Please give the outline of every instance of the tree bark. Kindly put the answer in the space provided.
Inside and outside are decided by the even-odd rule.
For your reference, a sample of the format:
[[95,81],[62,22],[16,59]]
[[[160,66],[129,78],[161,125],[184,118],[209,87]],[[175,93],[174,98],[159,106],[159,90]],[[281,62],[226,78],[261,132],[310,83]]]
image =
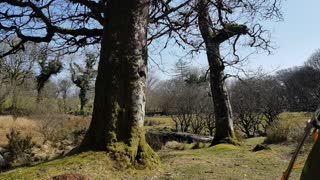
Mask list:
[[216,130],[212,144],[213,145],[221,143],[235,143],[235,137],[233,125],[232,111],[228,96],[228,95],[224,80],[224,68],[223,64],[220,59],[219,46],[220,45],[214,44],[212,48],[209,44],[207,47],[207,55],[210,68],[210,83],[212,96],[214,104],[215,117],[216,121]]
[[63,92],[62,100],[63,102],[63,111],[64,113],[68,112],[67,107],[67,92]]
[[212,98],[214,106],[214,111],[216,122],[216,131],[211,145],[215,145],[221,143],[230,143],[235,144],[236,140],[234,132],[232,114],[231,106],[228,97],[228,95],[224,80],[225,80],[224,71],[224,65],[221,58],[220,51],[220,42],[217,38],[217,34],[212,30],[213,25],[212,24],[209,16],[208,5],[208,0],[199,0],[198,9],[198,19],[199,27],[200,31],[205,43],[207,56],[210,72],[210,82]]
[[37,105],[39,105],[43,98],[42,95],[42,89],[37,89],[37,97],[36,101]]
[[16,116],[17,112],[18,97],[17,88],[16,82],[12,82],[11,85],[12,89],[12,93],[11,93],[12,95],[11,102],[12,100],[11,105],[11,110],[14,117]]
[[85,137],[78,150],[83,151],[89,150],[104,151],[108,151],[112,157],[132,164],[138,164],[143,166],[158,165],[159,161],[157,156],[145,141],[143,126],[145,111],[145,92],[147,68],[147,31],[149,4],[149,0],[133,0],[129,1],[123,0],[109,0],[105,12],[105,17],[103,37],[101,48],[97,79],[96,79],[94,107],[91,124]]
[[88,100],[86,96],[87,92],[87,89],[84,89],[87,87],[84,87],[80,88],[79,98],[80,100],[80,114],[83,115],[84,115],[84,108]]

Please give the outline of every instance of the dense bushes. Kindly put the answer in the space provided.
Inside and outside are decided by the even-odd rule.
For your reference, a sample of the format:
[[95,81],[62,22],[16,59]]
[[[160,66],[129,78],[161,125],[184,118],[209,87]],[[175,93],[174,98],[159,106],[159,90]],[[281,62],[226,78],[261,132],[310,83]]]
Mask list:
[[68,141],[72,142],[73,145],[78,145],[81,141],[84,135],[89,124],[89,119],[87,118],[63,115],[50,113],[45,113],[47,114],[42,114],[34,115],[33,118],[34,119],[38,121],[38,132],[42,134],[43,136],[43,144],[49,141],[55,144],[64,140],[68,140]]
[[[64,155],[81,143],[89,123],[89,118],[51,114],[45,114],[39,115],[35,116],[32,116],[32,119],[26,118],[18,118],[12,121],[12,117],[3,119],[0,129],[4,137],[0,143],[0,156],[2,156],[4,160],[13,166],[28,165],[34,162],[50,160],[57,157]],[[3,125],[6,121],[7,125]]]
[[277,123],[273,123],[267,130],[267,136],[265,142],[266,143],[279,143],[284,142],[288,140],[288,137],[290,125],[288,123],[282,122],[275,122]]
[[[275,122],[267,129],[266,138],[265,142],[268,143],[281,143],[286,142],[295,143],[299,142],[304,132],[307,120],[310,118],[311,114],[307,113],[282,113],[279,121]],[[311,135],[310,137],[308,137],[307,141],[312,141]]]

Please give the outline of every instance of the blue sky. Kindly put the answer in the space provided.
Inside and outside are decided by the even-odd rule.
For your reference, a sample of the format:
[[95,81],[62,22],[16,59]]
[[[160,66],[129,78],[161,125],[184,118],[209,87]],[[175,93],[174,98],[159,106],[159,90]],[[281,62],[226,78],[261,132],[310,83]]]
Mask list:
[[[272,40],[276,45],[277,49],[273,51],[272,55],[262,54],[257,54],[250,57],[248,66],[253,69],[260,67],[269,72],[276,70],[302,65],[315,50],[320,48],[320,0],[307,0],[303,1],[293,0],[287,0],[283,2],[282,9],[284,20],[279,22],[274,22],[262,23],[272,34]],[[205,66],[206,62],[205,55],[201,55],[192,60],[194,65]],[[169,55],[164,55],[163,67],[170,64],[176,60]],[[168,73],[162,73],[157,73],[161,79],[169,78]],[[170,58],[170,62],[168,62],[168,58]]]
[[317,49],[320,48],[320,13],[319,9],[320,5],[320,0],[307,0],[303,1],[293,0],[286,0],[283,5],[283,9],[284,21],[280,22],[267,24],[266,28],[267,27],[271,30],[272,34],[272,39],[276,44],[278,48],[273,53],[273,55],[261,55],[257,56],[253,59],[251,59],[252,65],[259,66],[260,64],[263,68],[268,69],[275,67],[280,67],[281,69],[299,65],[303,65],[304,61]]

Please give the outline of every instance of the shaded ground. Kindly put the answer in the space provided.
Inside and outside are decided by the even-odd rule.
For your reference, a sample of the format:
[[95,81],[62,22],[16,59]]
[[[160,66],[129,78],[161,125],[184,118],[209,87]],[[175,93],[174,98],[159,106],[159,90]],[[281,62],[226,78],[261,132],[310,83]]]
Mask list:
[[[168,147],[158,152],[164,167],[154,170],[119,170],[115,164],[102,152],[94,153],[90,152],[75,156],[57,160],[28,167],[20,168],[0,174],[0,179],[46,179],[60,174],[69,173],[78,173],[83,174],[93,179],[185,179],[252,179],[256,180],[275,179],[280,179],[282,174],[289,162],[294,147],[283,145],[271,145],[271,150],[265,150],[252,153],[251,149],[257,144],[262,142],[264,138],[253,138],[245,141],[243,145],[239,147],[224,144],[209,148],[196,149],[174,150]],[[299,179],[304,160],[309,149],[305,147],[298,160],[298,162],[293,171],[291,179]]]

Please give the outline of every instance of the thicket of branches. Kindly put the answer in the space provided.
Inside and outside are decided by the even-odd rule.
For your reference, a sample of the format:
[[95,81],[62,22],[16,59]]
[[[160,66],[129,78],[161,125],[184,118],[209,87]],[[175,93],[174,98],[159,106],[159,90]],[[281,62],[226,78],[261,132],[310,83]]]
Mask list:
[[[72,81],[72,77],[77,75],[69,76],[67,67],[63,73],[63,77],[53,78],[53,77],[61,72],[63,63],[62,63],[60,58],[67,58],[51,51],[46,46],[29,43],[25,45],[29,48],[24,51],[20,51],[15,54],[11,54],[5,57],[1,58],[0,65],[0,113],[4,113],[16,115],[23,113],[35,113],[42,108],[53,111],[66,113],[69,112],[76,112],[78,104],[75,97],[78,93],[78,89],[75,89]],[[85,96],[92,98],[92,91],[88,91]],[[89,83],[84,87],[91,90],[92,83]],[[95,73],[92,73],[90,81],[95,77]],[[40,103],[40,100],[44,100],[41,105],[35,106]],[[90,71],[95,71],[95,67],[92,67]]]
[[[268,129],[275,123],[279,122],[279,115],[283,112],[313,112],[318,106],[320,101],[319,97],[320,89],[320,71],[318,67],[320,63],[320,51],[316,51],[305,63],[303,66],[280,70],[273,75],[248,77],[239,79],[231,79],[228,82],[228,87],[234,118],[236,128],[245,134],[246,137],[251,137],[265,135]],[[153,98],[154,102],[146,105],[163,112],[171,116],[176,125],[175,131],[192,132],[202,134],[214,134],[215,125],[214,117],[212,113],[212,105],[210,101],[210,93],[208,81],[202,79],[206,73],[195,70],[192,71],[193,67],[185,67],[180,65],[180,70],[174,70],[180,75],[171,79],[158,82],[151,95]]]

